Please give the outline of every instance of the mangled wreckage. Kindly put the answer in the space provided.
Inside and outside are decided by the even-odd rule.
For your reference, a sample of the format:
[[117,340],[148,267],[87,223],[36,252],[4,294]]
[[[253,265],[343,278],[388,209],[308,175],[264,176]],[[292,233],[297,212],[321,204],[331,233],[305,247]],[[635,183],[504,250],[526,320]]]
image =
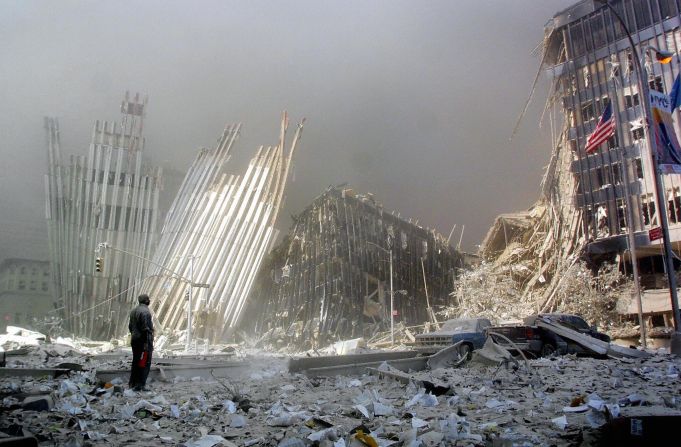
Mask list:
[[[162,181],[162,169],[148,166],[143,163],[144,138],[142,134],[147,100],[127,94],[121,106],[122,123],[97,121],[94,126],[87,156],[70,156],[68,163],[62,160],[59,125],[55,118],[45,118],[48,146],[48,174],[45,180],[46,210],[52,278],[57,301],[63,312],[65,329],[74,334],[95,339],[106,339],[127,330],[127,314],[136,298],[135,294],[147,268],[143,259],[150,256],[157,238],[158,204]],[[109,254],[105,262],[95,254],[98,244],[105,241],[112,243],[121,251]],[[136,253],[136,257],[126,256],[123,252]]]
[[228,174],[227,168],[233,147],[240,134],[241,124],[226,127],[214,149],[201,149],[188,172],[158,234],[159,194],[162,185],[160,168],[149,168],[142,164],[143,137],[142,132],[147,100],[127,95],[120,109],[123,115],[121,124],[102,122],[95,123],[88,156],[72,156],[68,166],[62,161],[57,119],[45,119],[48,138],[49,172],[46,177],[47,215],[53,278],[65,328],[73,334],[94,339],[107,339],[127,333],[127,316],[138,293],[148,293],[161,328],[174,331],[190,329],[205,339],[219,340],[236,327],[260,264],[277,234],[274,226],[282,201],[293,154],[302,132],[302,122],[298,125],[290,147],[285,146],[289,117],[283,113],[278,145],[259,148],[243,176]]
[[286,342],[308,347],[348,338],[367,337],[390,329],[391,285],[394,323],[417,326],[425,321],[436,323],[435,309],[447,304],[463,262],[463,256],[450,246],[446,238],[433,230],[426,229],[386,211],[370,194],[361,195],[342,187],[330,187],[295,218],[290,233],[265,262],[251,297],[245,320],[259,335],[268,332],[275,338],[282,337]]
[[190,168],[167,216],[148,276],[140,289],[156,298],[152,306],[162,327],[171,330],[178,330],[189,327],[199,337],[216,342],[231,332],[238,324],[250,289],[262,260],[276,236],[274,225],[281,205],[292,158],[301,135],[303,122],[298,125],[290,147],[285,147],[288,118],[285,112],[281,124],[280,139],[277,145],[259,149],[243,176],[227,175],[225,167],[240,130],[240,125],[226,127],[215,149],[202,149]]

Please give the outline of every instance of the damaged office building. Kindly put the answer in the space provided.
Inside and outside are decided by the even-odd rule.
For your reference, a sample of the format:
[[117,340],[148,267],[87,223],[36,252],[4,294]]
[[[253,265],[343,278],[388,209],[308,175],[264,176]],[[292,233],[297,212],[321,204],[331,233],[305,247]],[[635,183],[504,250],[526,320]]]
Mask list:
[[295,218],[291,231],[269,257],[260,271],[244,320],[250,323],[244,330],[270,334],[271,338],[300,346],[320,346],[326,343],[351,338],[368,338],[391,329],[391,302],[393,310],[393,324],[402,327],[430,321],[437,326],[435,309],[447,304],[448,294],[453,290],[459,270],[463,267],[463,256],[449,245],[447,238],[433,230],[427,229],[384,210],[371,194],[360,195],[344,187],[330,187]]
[[[670,326],[671,309],[662,256],[662,243],[648,234],[660,229],[660,214],[656,208],[655,177],[644,129],[641,85],[656,95],[670,94],[679,72],[679,63],[661,64],[648,50],[654,48],[678,54],[681,49],[681,21],[679,1],[611,1],[612,7],[627,24],[647,76],[640,82],[630,42],[624,29],[612,10],[600,2],[584,0],[558,13],[546,23],[541,62],[534,85],[544,71],[551,84],[544,116],[552,129],[553,151],[544,175],[540,199],[527,211],[500,215],[481,244],[480,256],[486,261],[484,267],[460,280],[451,315],[495,315],[504,320],[520,319],[530,314],[556,311],[578,313],[612,331],[637,314],[636,287],[628,278],[636,277],[633,268],[638,266],[642,300],[642,312],[648,327]],[[663,178],[672,247],[678,256],[681,239],[681,176],[667,173]],[[595,132],[601,117],[608,108],[612,110],[614,134],[592,150],[586,151],[587,139]],[[676,135],[681,129],[676,117],[672,126]],[[639,328],[628,333],[638,336]],[[639,259],[632,263],[632,252]]]
[[[661,225],[655,190],[655,177],[644,127],[644,105],[642,88],[659,98],[670,94],[679,70],[678,60],[673,63],[660,62],[657,50],[677,55],[681,49],[681,20],[678,1],[612,1],[612,9],[603,7],[603,2],[582,1],[555,15],[546,26],[545,52],[542,65],[552,82],[552,93],[548,101],[562,113],[565,125],[565,143],[573,155],[570,169],[577,181],[573,204],[579,212],[581,231],[585,238],[585,250],[591,260],[598,262],[618,260],[631,272],[630,245],[635,244],[643,294],[643,313],[654,316],[654,325],[669,324],[670,304],[662,257],[663,245],[653,234]],[[681,176],[665,173],[663,180],[665,211],[669,223],[672,246],[678,256],[681,237]],[[609,140],[592,151],[586,151],[587,139],[594,131],[601,116],[606,109],[611,110],[615,120],[615,133]],[[679,119],[675,118],[668,126],[669,135],[680,132]],[[636,307],[633,301],[622,313],[635,315]],[[636,69],[639,55],[642,69]],[[627,28],[631,35],[631,42],[627,36]],[[637,47],[632,52],[631,43]]]
[[[65,328],[76,335],[96,339],[106,339],[127,331],[127,313],[136,301],[135,286],[140,284],[146,267],[140,257],[148,257],[155,243],[162,169],[143,164],[144,138],[142,134],[147,99],[126,95],[121,107],[122,119],[120,123],[96,121],[87,155],[71,155],[67,162],[62,161],[59,125],[56,118],[45,118],[48,148],[48,173],[45,180],[46,209],[53,288],[57,301],[62,306]],[[95,253],[101,242],[107,242],[122,250],[105,255]],[[126,256],[122,251],[136,253],[137,257]]]

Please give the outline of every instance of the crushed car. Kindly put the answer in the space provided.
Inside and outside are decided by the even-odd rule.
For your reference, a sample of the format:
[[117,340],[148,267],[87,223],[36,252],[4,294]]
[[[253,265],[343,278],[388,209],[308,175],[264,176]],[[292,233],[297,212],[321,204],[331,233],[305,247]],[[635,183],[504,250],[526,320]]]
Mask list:
[[[555,313],[533,315],[523,318],[523,325],[510,325],[491,327],[487,329],[486,334],[491,336],[495,342],[512,351],[520,350],[535,357],[547,357],[555,354],[562,355],[566,354],[591,355],[591,352],[573,341],[562,337],[548,328],[536,325],[538,320],[554,323],[569,329],[605,342],[610,342],[610,337],[606,334],[598,332],[596,326],[591,326],[580,316],[571,314]],[[503,337],[497,336],[498,333]]]
[[484,345],[486,338],[485,330],[493,325],[488,318],[459,318],[445,321],[440,329],[435,331],[416,335],[415,337],[414,348],[422,352],[434,352],[461,341],[461,345],[459,351],[461,355],[470,358],[472,351],[480,348]]

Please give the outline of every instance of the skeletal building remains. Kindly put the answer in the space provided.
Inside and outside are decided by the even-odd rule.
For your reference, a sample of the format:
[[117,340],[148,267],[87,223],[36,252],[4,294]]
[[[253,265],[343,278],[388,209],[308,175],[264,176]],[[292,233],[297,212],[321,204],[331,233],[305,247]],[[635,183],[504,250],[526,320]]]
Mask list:
[[340,187],[331,187],[296,217],[290,233],[263,265],[250,300],[243,327],[245,331],[260,334],[273,330],[285,333],[289,342],[303,346],[317,346],[326,342],[355,337],[368,337],[379,331],[388,331],[391,325],[391,266],[392,276],[394,322],[409,325],[421,324],[425,321],[436,321],[434,309],[447,304],[449,294],[453,289],[458,270],[463,267],[463,256],[449,245],[447,238],[432,230],[426,229],[383,210],[371,194],[359,195]]
[[[136,95],[131,99],[127,93],[121,107],[122,119],[120,123],[101,121],[95,122],[87,155],[72,155],[66,163],[62,160],[58,120],[54,118],[45,118],[48,148],[48,173],[45,179],[46,209],[52,276],[56,298],[62,306],[66,329],[78,335],[95,339],[105,339],[127,331],[125,320],[135,298],[136,287],[140,285],[146,266],[141,258],[149,256],[156,239],[157,204],[161,187],[161,169],[143,165],[144,140],[142,133],[147,100]],[[121,251],[111,252],[100,258],[101,268],[95,268],[96,250],[104,241]],[[124,254],[133,252],[137,257]]]
[[152,297],[152,307],[161,326],[169,330],[189,329],[197,336],[216,341],[227,335],[238,323],[248,295],[261,262],[276,235],[274,226],[282,201],[291,161],[302,132],[302,122],[298,125],[290,147],[286,148],[287,115],[283,114],[280,139],[276,146],[260,147],[243,176],[228,175],[225,170],[231,152],[240,132],[241,125],[227,126],[214,149],[202,149],[194,160],[166,217],[159,242],[142,289]]

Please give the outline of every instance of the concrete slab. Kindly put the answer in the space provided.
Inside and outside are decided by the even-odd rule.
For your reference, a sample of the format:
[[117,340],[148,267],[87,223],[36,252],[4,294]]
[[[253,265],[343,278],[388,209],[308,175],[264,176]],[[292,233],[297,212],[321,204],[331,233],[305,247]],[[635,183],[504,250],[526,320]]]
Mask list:
[[[384,361],[374,361],[363,363],[352,363],[341,365],[316,368],[311,368],[301,372],[309,377],[331,377],[339,375],[347,376],[367,374],[367,368],[376,368],[381,365]],[[419,371],[425,369],[428,357],[414,357],[412,358],[406,358],[387,361],[392,368],[405,372],[412,371]]]
[[[171,380],[177,377],[190,379],[195,377],[199,377],[205,380],[209,380],[215,377],[220,378],[228,378],[240,376],[252,372],[252,364],[244,362],[236,362],[226,363],[222,363],[183,365],[178,366],[166,365],[152,366],[148,376],[154,380]],[[97,379],[104,382],[109,382],[115,378],[118,377],[126,381],[130,373],[129,369],[123,370],[98,370],[96,374]]]
[[332,356],[310,357],[305,357],[293,358],[289,360],[289,373],[295,373],[314,368],[318,368],[347,365],[349,364],[380,363],[384,361],[416,357],[419,353],[416,351],[411,350],[409,351],[393,351],[373,353]]
[[64,374],[68,374],[69,369],[57,368],[14,368],[2,367],[0,370],[0,377],[34,377],[38,378],[43,377],[57,377]]

